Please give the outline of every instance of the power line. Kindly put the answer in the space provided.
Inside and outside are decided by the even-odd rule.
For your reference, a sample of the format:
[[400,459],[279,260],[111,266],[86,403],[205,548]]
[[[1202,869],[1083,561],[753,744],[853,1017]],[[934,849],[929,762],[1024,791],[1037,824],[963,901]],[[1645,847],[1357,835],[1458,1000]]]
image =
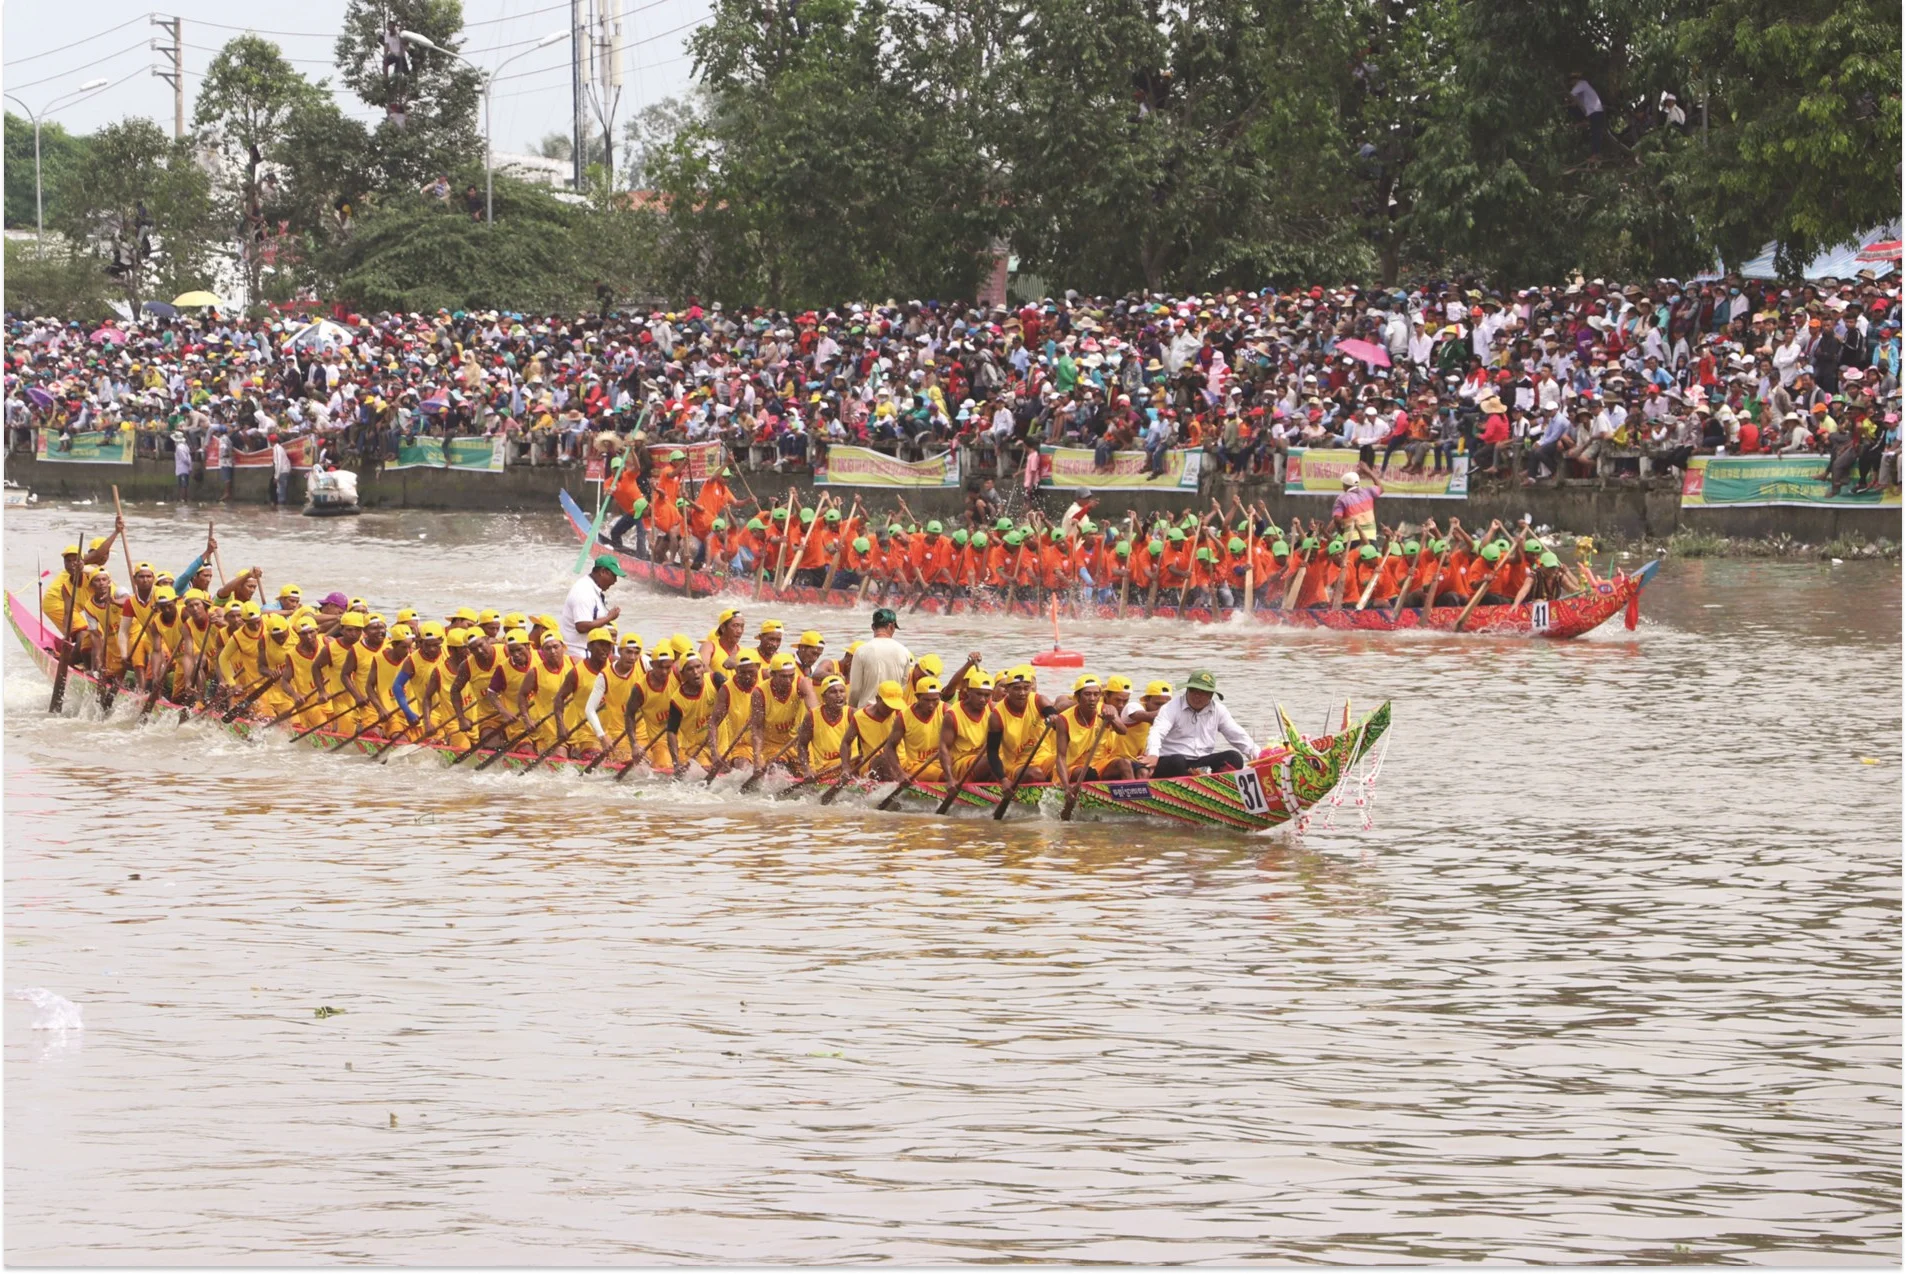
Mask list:
[[106,28],[65,45],[38,53],[28,55],[10,60],[6,65],[11,66],[45,57],[74,48],[97,39],[147,18],[150,14],[142,13],[113,27]]
[[133,45],[89,62],[40,79],[21,84],[7,86],[10,90],[25,89],[67,77],[75,73],[115,59],[133,51],[147,49],[149,44],[148,40],[142,39]]
[[[287,62],[298,64],[332,67],[336,64],[329,59],[309,59],[289,57],[280,52],[280,56]],[[192,50],[214,54],[222,53],[224,49],[187,43],[183,46]]]
[[492,25],[505,22],[513,21],[559,10],[565,10],[570,7],[566,0],[538,9],[530,10],[517,14],[510,14],[495,18],[468,22],[463,23],[465,29],[472,27]]
[[314,32],[282,31],[267,30],[251,26],[243,26],[219,23],[193,18],[193,24],[266,36],[280,36],[294,38],[314,38],[335,39],[339,32],[318,33]]

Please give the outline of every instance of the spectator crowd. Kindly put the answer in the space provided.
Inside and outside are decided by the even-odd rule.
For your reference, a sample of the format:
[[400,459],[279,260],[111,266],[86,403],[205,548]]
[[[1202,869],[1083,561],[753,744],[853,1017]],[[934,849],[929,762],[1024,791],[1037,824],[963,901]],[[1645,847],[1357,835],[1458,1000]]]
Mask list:
[[134,433],[140,449],[230,471],[231,456],[311,435],[318,462],[378,466],[416,437],[492,436],[512,463],[575,464],[603,430],[669,444],[724,439],[743,463],[809,468],[834,444],[866,445],[914,459],[966,444],[1007,474],[1038,478],[1041,442],[1089,448],[1102,468],[1119,452],[1144,452],[1151,474],[1162,475],[1172,451],[1195,447],[1224,472],[1281,475],[1291,447],[1352,447],[1379,472],[1439,473],[1466,456],[1473,480],[1533,481],[1680,471],[1696,453],[1825,453],[1835,491],[1899,484],[1900,294],[1897,277],[1862,276],[1790,285],[1735,278],[1617,284],[1598,279],[1505,291],[1454,281],[1396,290],[1316,287],[1190,297],[1050,298],[1009,307],[925,302],[850,304],[793,314],[713,305],[575,316],[474,312],[337,316],[322,323],[187,313],[101,327],[8,316],[5,413],[12,448],[97,430]]

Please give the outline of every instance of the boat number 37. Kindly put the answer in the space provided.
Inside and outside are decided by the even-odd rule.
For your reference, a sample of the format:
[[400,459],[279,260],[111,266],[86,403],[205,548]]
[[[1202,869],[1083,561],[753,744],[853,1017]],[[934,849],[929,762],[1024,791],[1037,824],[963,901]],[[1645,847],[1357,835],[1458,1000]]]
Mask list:
[[1254,770],[1246,768],[1235,773],[1236,784],[1243,806],[1247,812],[1258,815],[1268,814],[1269,806],[1258,775]]
[[1530,603],[1530,621],[1533,631],[1545,633],[1551,626],[1549,601],[1539,600]]

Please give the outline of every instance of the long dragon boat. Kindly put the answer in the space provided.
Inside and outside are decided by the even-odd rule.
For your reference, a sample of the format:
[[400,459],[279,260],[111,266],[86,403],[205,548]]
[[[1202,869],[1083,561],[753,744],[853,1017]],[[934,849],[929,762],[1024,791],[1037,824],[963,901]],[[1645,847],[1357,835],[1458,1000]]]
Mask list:
[[[1249,832],[1277,827],[1296,819],[1301,830],[1314,806],[1329,799],[1341,804],[1347,791],[1362,805],[1374,785],[1390,721],[1388,702],[1354,721],[1347,703],[1336,731],[1307,739],[1279,708],[1282,743],[1264,749],[1240,771],[1165,779],[1089,782],[1080,785],[1076,814],[1091,819],[1136,819],[1170,825]],[[31,658],[50,680],[58,675],[58,635],[29,604],[11,592],[6,595],[8,621]],[[165,714],[207,723],[237,737],[291,738],[291,731],[240,718],[226,723],[218,711],[160,701]],[[352,739],[340,731],[321,729],[298,740],[296,746],[317,751],[381,752],[389,739],[370,734]],[[1056,784],[1023,784],[1015,793],[1011,808],[1058,815],[1065,792]],[[951,808],[991,813],[1002,799],[1002,784],[987,782],[962,786]],[[949,790],[947,783],[921,781],[903,793],[898,804],[912,811],[936,811]],[[97,702],[99,681],[85,670],[68,669],[67,701]],[[884,799],[894,788],[891,782],[855,781],[851,783],[864,803]],[[451,762],[458,750],[441,743],[403,744],[409,751]],[[539,762],[535,751],[517,749],[495,763],[519,771]],[[778,774],[761,785],[764,800],[786,791],[795,780]],[[630,780],[663,792],[675,779],[639,771]],[[557,772],[584,770],[588,762],[550,758],[540,767]],[[746,767],[717,779],[717,792],[738,787]],[[129,692],[117,698],[123,712],[128,701],[143,706],[145,694]],[[609,782],[615,775],[607,765],[596,772]],[[818,798],[822,787],[808,784],[805,794]]]
[[[1529,602],[1519,605],[1477,605],[1461,623],[1461,633],[1558,639],[1580,637],[1622,612],[1629,631],[1638,625],[1640,594],[1660,566],[1656,558],[1632,574],[1620,573],[1580,594],[1558,600]],[[791,584],[783,589],[774,582],[696,571],[687,572],[678,564],[653,562],[599,541],[597,550],[614,555],[629,578],[646,583],[658,591],[686,597],[730,596],[760,603],[785,603],[849,609],[874,603],[855,590]],[[1465,608],[1453,606],[1406,607],[1393,615],[1387,606],[1333,610],[1253,608],[1247,615],[1265,625],[1367,632],[1418,630],[1456,632]],[[1115,620],[1141,616],[1220,624],[1245,611],[1229,608],[1179,607],[1163,599],[1148,612],[1136,601],[1127,607],[1101,603],[1082,604],[1079,617]],[[1039,617],[1037,604],[983,594],[947,598],[931,595],[919,600],[918,611],[936,614],[1016,614]],[[559,493],[564,514],[573,531],[585,542],[593,538],[590,518],[566,490]]]

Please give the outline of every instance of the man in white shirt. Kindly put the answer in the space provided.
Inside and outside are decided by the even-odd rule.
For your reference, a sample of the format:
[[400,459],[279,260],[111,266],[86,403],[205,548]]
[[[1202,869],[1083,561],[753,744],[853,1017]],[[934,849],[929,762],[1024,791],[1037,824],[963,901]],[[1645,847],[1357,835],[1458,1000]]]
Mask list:
[[1184,777],[1195,772],[1225,772],[1241,769],[1258,750],[1248,733],[1235,722],[1217,694],[1215,675],[1201,669],[1187,679],[1184,690],[1159,710],[1149,733],[1151,776],[1158,779]]
[[849,675],[848,707],[853,710],[864,707],[874,699],[881,684],[890,680],[906,685],[906,675],[913,658],[910,651],[893,637],[897,627],[897,617],[893,609],[882,607],[875,611],[872,618],[873,637],[861,643],[854,653]]
[[560,633],[569,652],[578,658],[587,655],[586,635],[591,629],[613,623],[619,616],[619,607],[609,607],[605,590],[625,574],[613,555],[605,554],[596,557],[589,572],[576,580],[567,594],[558,618]]

